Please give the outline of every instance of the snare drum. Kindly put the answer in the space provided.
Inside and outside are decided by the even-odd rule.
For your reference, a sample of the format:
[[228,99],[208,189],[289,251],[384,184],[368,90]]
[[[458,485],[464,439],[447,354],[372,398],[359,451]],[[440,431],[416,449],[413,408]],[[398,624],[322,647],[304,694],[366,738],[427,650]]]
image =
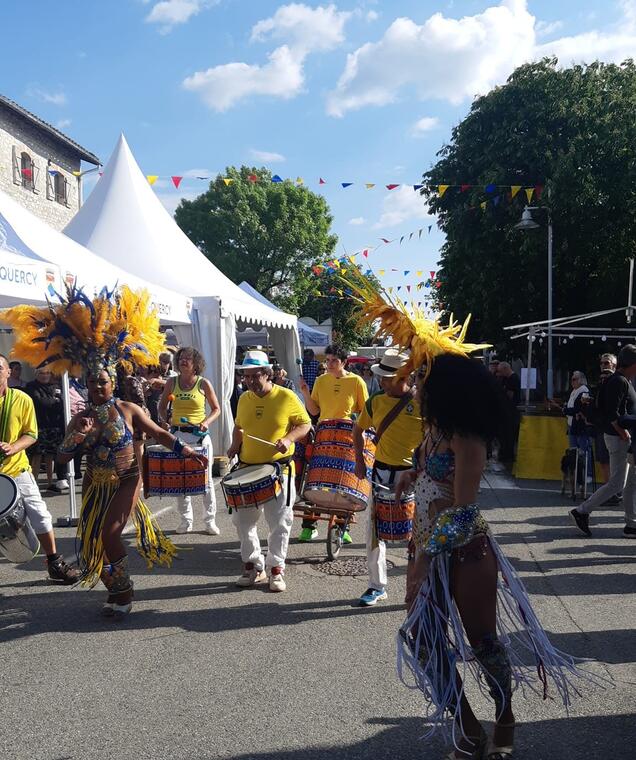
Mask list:
[[310,461],[313,449],[313,433],[311,430],[304,438],[295,443],[295,450],[293,459],[294,463],[296,491],[298,494],[302,493],[305,473],[308,462]]
[[400,502],[396,503],[395,494],[385,491],[376,490],[374,494],[374,503],[376,534],[379,539],[385,541],[408,541],[411,537],[415,512],[415,498],[413,492],[402,494]]
[[[204,494],[208,488],[208,469],[193,458],[185,458],[160,445],[147,446],[144,456],[144,491],[146,496],[189,495]],[[206,457],[207,451],[202,447],[191,446],[198,453]]]
[[371,470],[375,456],[375,446],[370,435],[364,432],[364,456],[367,467],[367,479],[360,479],[355,476],[355,454],[353,446],[353,422],[349,420],[326,420],[319,423],[311,457],[307,471],[303,495],[306,501],[319,507],[335,509],[342,511],[361,511],[365,509],[371,493]]
[[27,562],[37,554],[40,546],[39,541],[28,519],[23,501],[20,496],[18,487],[14,479],[7,475],[0,473],[0,553],[12,562],[17,563]]
[[276,500],[282,490],[282,480],[280,466],[274,463],[250,465],[237,469],[222,478],[221,485],[228,508],[237,509],[262,506],[268,502]]

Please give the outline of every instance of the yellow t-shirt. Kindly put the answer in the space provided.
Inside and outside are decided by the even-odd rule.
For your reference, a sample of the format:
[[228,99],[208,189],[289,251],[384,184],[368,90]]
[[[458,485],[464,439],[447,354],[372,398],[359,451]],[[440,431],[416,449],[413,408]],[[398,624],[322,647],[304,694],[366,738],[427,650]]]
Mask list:
[[[410,400],[383,433],[376,450],[376,461],[394,466],[407,467],[409,463],[403,460],[410,460],[415,449],[422,441],[423,437],[422,421],[417,400]],[[394,406],[399,403],[400,399],[388,396],[382,391],[371,396],[366,403],[362,413],[356,422],[363,430],[373,427],[377,430],[381,422]]]
[[176,426],[181,425],[199,425],[206,417],[206,399],[203,390],[201,386],[203,378],[197,377],[194,386],[189,390],[182,390],[179,384],[179,378],[175,377],[173,392],[174,398],[172,408],[172,424]]
[[247,436],[250,434],[273,443],[287,434],[291,428],[310,423],[310,419],[304,407],[294,392],[281,386],[273,385],[272,390],[262,398],[251,391],[244,392],[239,399],[235,424],[244,432],[240,455],[241,461],[250,464],[268,463],[286,457],[294,456],[294,444],[285,455],[271,447]]
[[[0,441],[8,443],[14,443],[24,435],[28,435],[37,440],[38,436],[38,430],[33,400],[21,390],[9,388],[0,399]],[[25,471],[31,470],[26,451],[23,450],[9,457],[3,457],[0,463],[0,473],[15,477]]]
[[349,419],[352,415],[361,413],[368,398],[368,392],[366,384],[359,375],[348,373],[339,379],[330,374],[326,373],[316,379],[312,392],[311,397],[320,408],[319,419]]

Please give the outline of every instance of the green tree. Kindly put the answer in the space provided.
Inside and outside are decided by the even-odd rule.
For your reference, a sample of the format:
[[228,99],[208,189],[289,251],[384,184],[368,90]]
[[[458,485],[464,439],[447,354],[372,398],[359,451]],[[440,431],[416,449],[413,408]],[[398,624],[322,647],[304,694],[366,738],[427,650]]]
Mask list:
[[330,232],[332,218],[328,205],[323,197],[289,181],[272,182],[272,174],[266,169],[243,166],[239,169],[231,167],[212,181],[207,191],[192,201],[182,200],[175,212],[175,219],[183,231],[222,272],[237,284],[244,280],[285,310],[298,314],[298,305],[306,300],[306,294],[313,284],[311,265],[331,256],[338,238]]
[[[534,198],[531,205],[550,207],[553,223],[553,291],[554,317],[617,307],[627,302],[627,262],[636,252],[636,68],[631,60],[620,65],[594,64],[558,70],[556,58],[519,67],[504,85],[475,100],[467,117],[453,130],[451,142],[441,149],[437,163],[424,176],[425,194],[446,236],[438,269],[440,303],[460,316],[473,312],[472,339],[505,344],[504,325],[547,319],[547,211],[533,213],[542,228],[529,233],[514,229],[527,199],[523,190],[513,199],[500,188],[485,193],[484,186],[545,186],[540,199]],[[562,360],[570,361],[591,348],[580,343],[578,351],[568,346],[561,353]],[[441,184],[471,184],[473,188],[452,187],[441,196],[429,188]]]

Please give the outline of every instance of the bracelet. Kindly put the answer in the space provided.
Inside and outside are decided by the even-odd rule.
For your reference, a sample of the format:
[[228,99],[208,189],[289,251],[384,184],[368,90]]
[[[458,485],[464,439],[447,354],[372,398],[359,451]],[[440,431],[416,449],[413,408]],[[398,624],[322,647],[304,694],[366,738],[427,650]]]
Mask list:
[[[84,444],[87,434],[76,431],[70,431],[65,437],[58,448],[61,453],[69,454],[74,453]],[[77,439],[81,436],[80,440]]]
[[175,437],[172,448],[173,452],[178,455],[182,455],[183,450],[186,445],[182,440],[177,437]]

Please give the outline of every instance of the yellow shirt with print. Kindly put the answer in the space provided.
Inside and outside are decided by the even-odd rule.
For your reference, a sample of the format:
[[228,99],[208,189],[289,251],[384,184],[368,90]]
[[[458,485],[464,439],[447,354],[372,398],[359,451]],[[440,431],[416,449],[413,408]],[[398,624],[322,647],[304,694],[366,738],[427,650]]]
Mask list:
[[361,413],[368,398],[368,392],[366,384],[362,378],[356,374],[348,373],[341,378],[337,378],[327,372],[316,379],[312,392],[311,397],[320,408],[319,420],[330,419],[349,419],[352,415]]
[[[0,438],[2,442],[13,443],[24,435],[28,435],[37,440],[38,436],[38,429],[33,401],[28,395],[20,390],[9,388],[0,399]],[[0,473],[14,477],[31,469],[26,452],[23,450],[9,457],[3,457],[0,463]]]
[[235,423],[243,432],[243,439],[240,454],[241,461],[248,464],[266,463],[293,456],[295,447],[293,444],[285,455],[272,447],[250,438],[249,434],[273,443],[287,434],[291,428],[310,423],[310,419],[304,407],[294,392],[281,386],[273,385],[272,390],[262,398],[251,391],[244,392],[239,399]]
[[[413,452],[422,441],[423,437],[423,426],[417,401],[413,399],[408,402],[382,434],[376,450],[376,461],[396,467],[405,467],[409,464],[403,460],[410,460]],[[364,410],[357,420],[358,426],[365,430],[371,427],[378,429],[381,422],[395,405],[399,403],[401,399],[392,397],[382,391],[371,396],[366,403]]]

